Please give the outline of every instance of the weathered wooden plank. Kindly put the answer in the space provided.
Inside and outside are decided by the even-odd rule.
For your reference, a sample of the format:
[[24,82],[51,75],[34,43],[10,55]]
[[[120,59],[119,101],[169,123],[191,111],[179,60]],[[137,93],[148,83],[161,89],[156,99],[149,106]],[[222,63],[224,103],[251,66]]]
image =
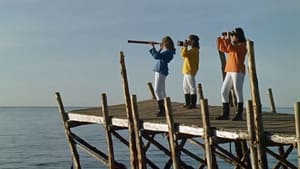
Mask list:
[[62,122],[64,127],[66,139],[67,139],[69,147],[71,152],[72,160],[72,168],[79,169],[81,169],[81,165],[80,163],[78,151],[75,144],[76,144],[73,138],[72,137],[71,133],[71,129],[68,123],[69,117],[66,113],[65,110],[61,96],[59,92],[57,92],[55,93],[58,106],[59,110],[62,120]]
[[115,168],[114,159],[114,152],[112,139],[111,132],[111,125],[109,117],[108,107],[106,94],[104,93],[101,94],[102,106],[102,111],[104,120],[103,127],[104,125],[104,130],[106,138],[107,149],[108,159],[108,165],[109,169],[113,169]]
[[136,147],[137,151],[138,165],[138,169],[146,169],[145,157],[145,153],[143,147],[142,136],[140,124],[139,113],[137,104],[137,100],[136,95],[132,95],[131,99],[133,114],[133,120],[135,136]]
[[247,117],[247,122],[249,137],[250,145],[251,161],[253,169],[258,169],[258,163],[257,150],[257,146],[255,140],[255,129],[254,120],[253,109],[252,105],[253,105],[251,100],[250,99],[247,103],[247,109],[246,113]]
[[168,136],[169,144],[171,155],[173,167],[174,169],[178,169],[180,168],[178,147],[176,132],[175,124],[174,122],[172,109],[171,105],[171,101],[169,97],[168,97],[164,99],[165,109],[166,115],[166,119],[168,126]]
[[270,103],[270,111],[274,113],[276,113],[276,109],[274,100],[272,90],[270,87],[268,90],[269,99]]
[[295,115],[296,135],[297,141],[298,157],[298,166],[300,166],[300,102],[296,102],[294,106]]
[[204,131],[204,136],[203,136],[205,144],[205,153],[207,164],[207,168],[210,169],[218,169],[218,167],[215,155],[215,151],[213,147],[213,140],[212,136],[213,136],[209,118],[208,105],[207,99],[201,99],[201,114]]
[[261,109],[262,109],[258,84],[255,61],[254,48],[254,42],[249,40],[247,40],[248,57],[248,67],[250,83],[251,95],[253,103],[254,121],[255,119],[254,123],[256,128],[256,141],[258,145],[257,148],[259,167],[259,168],[266,169],[268,168],[268,165],[266,155],[264,148],[265,138],[263,134],[264,132],[264,127],[262,124],[262,113]]
[[[266,139],[272,142],[282,144],[292,144],[296,143],[295,119],[293,114],[271,113],[263,113],[263,121]],[[214,120],[214,116],[217,116],[221,110],[221,106],[209,106],[211,126],[215,128],[214,132],[217,137],[226,138],[234,140],[239,139],[247,139],[249,138],[246,121],[226,121]],[[202,120],[198,118],[200,109],[185,109],[182,107],[182,103],[172,102],[174,121],[179,124],[178,129],[178,133],[188,134],[198,136],[203,136]],[[138,101],[139,113],[140,119],[143,121],[141,125],[146,130],[157,132],[167,132],[168,128],[165,119],[160,117],[156,117],[156,111],[157,103],[153,99],[149,100]],[[103,117],[99,115],[100,107],[91,108],[78,110],[73,110],[67,113],[71,121],[98,123],[103,123]],[[108,108],[112,117],[111,122],[113,126],[127,128],[128,126],[128,121],[126,115],[125,104],[110,105]]]
[[151,82],[148,82],[147,84],[151,98],[154,99],[156,98],[154,90]]
[[138,161],[136,152],[137,152],[136,144],[135,135],[133,124],[133,119],[130,95],[129,87],[128,82],[127,73],[125,63],[124,54],[121,50],[120,55],[120,60],[121,72],[123,83],[123,89],[125,102],[126,106],[126,110],[128,122],[128,129],[129,141],[130,159],[131,169],[137,169],[138,167]]

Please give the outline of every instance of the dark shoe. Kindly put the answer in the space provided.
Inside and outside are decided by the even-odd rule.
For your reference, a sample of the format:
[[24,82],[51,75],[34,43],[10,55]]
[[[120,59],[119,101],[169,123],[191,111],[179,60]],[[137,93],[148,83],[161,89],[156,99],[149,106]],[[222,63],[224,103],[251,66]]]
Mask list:
[[232,120],[233,121],[242,121],[243,119],[242,118],[242,114],[241,113],[237,113]]
[[156,102],[158,103],[159,112],[157,113],[157,117],[161,116],[165,116],[164,100],[160,100]]
[[229,120],[229,116],[226,116],[223,115],[216,117],[215,120]]
[[188,109],[195,109],[196,108],[197,96],[196,94],[189,95],[192,97],[190,97],[191,99],[191,103],[188,107]]
[[183,107],[188,107],[190,104],[190,94],[186,94],[184,95],[185,99],[185,103]]
[[197,108],[196,105],[191,105],[193,104],[190,105],[186,108],[191,109],[196,109]]
[[239,121],[243,120],[243,103],[238,103],[238,109],[236,114],[232,120],[233,121]]
[[159,112],[155,115],[158,117],[162,117],[165,116],[165,113],[163,112]]
[[223,103],[223,108],[222,106],[223,110],[223,114],[222,115],[217,117],[215,120],[229,120],[229,114],[230,108],[229,107],[229,103]]

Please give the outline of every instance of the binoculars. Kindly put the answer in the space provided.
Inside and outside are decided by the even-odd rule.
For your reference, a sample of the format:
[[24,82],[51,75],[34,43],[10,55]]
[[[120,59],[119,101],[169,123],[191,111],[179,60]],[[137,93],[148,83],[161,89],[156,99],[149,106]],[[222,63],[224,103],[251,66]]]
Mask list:
[[185,41],[177,41],[177,46],[183,46],[183,45]]
[[228,36],[226,35],[232,36],[236,33],[233,32],[222,32],[222,36]]

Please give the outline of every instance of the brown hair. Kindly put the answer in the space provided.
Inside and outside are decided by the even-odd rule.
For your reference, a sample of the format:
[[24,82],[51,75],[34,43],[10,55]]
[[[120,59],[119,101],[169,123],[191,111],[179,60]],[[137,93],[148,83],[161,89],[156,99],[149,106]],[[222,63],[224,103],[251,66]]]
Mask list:
[[189,34],[189,39],[193,41],[192,47],[200,48],[199,41],[199,37],[197,35],[191,34],[190,36]]
[[170,36],[165,36],[162,40],[163,43],[165,43],[165,47],[169,50],[171,50],[175,51],[176,50],[174,46],[174,43]]
[[233,33],[237,36],[239,42],[241,43],[246,41],[246,40],[244,32],[242,28],[238,27],[239,28],[235,28],[232,32]]

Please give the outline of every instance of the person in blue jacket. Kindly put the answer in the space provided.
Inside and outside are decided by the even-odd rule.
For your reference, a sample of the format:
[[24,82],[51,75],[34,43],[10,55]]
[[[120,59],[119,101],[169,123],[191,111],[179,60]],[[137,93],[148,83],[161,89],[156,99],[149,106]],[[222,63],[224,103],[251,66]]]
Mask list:
[[172,60],[176,50],[174,46],[174,43],[170,36],[165,36],[162,40],[160,44],[160,49],[158,50],[154,47],[155,42],[151,42],[152,47],[149,52],[150,52],[153,57],[156,61],[156,63],[153,70],[155,73],[154,91],[158,105],[159,111],[156,116],[164,116],[165,114],[164,104],[164,100],[163,100],[166,96],[165,80],[169,73],[168,63]]

